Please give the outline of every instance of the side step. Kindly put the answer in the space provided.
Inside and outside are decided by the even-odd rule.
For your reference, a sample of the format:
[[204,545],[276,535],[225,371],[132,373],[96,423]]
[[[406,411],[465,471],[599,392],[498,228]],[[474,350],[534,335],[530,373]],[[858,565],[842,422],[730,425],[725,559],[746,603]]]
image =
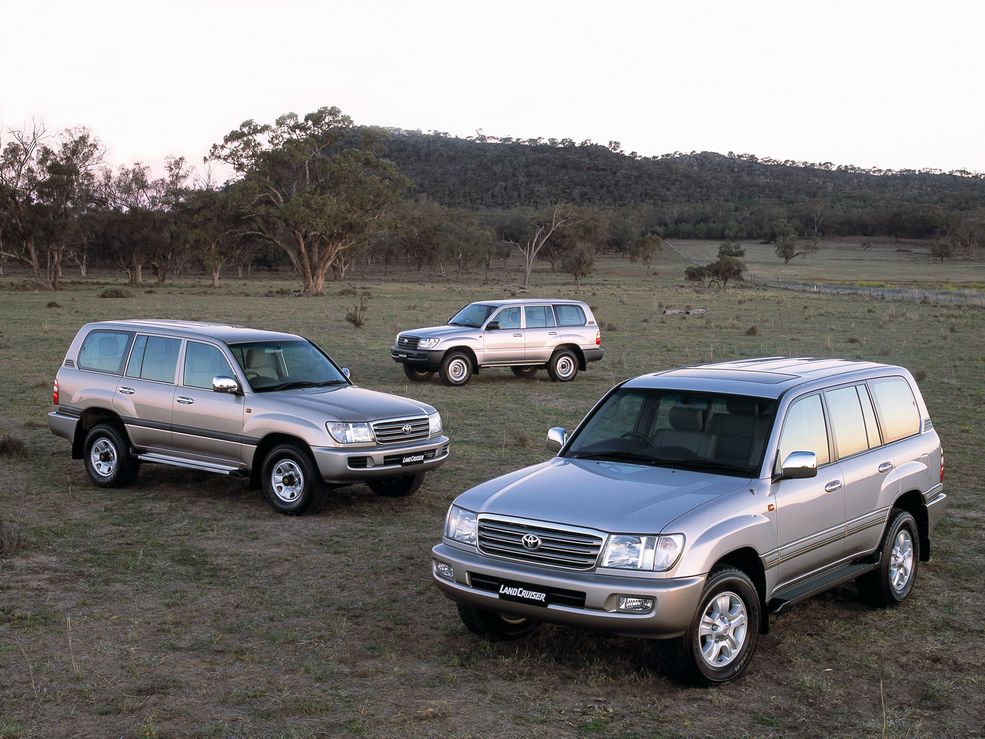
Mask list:
[[770,610],[775,613],[780,613],[786,610],[795,603],[854,579],[875,569],[879,566],[879,559],[873,562],[851,563],[811,578],[794,586],[778,592],[769,601]]
[[156,453],[142,453],[137,455],[138,459],[143,462],[156,463],[226,475],[245,475],[247,471],[239,467],[169,456],[164,454]]

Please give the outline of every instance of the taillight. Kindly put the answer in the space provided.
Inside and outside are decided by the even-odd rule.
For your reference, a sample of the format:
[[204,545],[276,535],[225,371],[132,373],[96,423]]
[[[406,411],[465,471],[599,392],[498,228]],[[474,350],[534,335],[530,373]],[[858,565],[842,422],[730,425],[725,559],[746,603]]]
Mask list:
[[59,385],[57,379],[53,382],[52,397],[52,402],[56,407],[59,403]]
[[595,342],[596,346],[600,346],[601,342],[601,335],[600,331],[597,331]]
[[944,479],[945,464],[944,459],[944,453],[941,449],[940,466],[940,482],[943,483]]

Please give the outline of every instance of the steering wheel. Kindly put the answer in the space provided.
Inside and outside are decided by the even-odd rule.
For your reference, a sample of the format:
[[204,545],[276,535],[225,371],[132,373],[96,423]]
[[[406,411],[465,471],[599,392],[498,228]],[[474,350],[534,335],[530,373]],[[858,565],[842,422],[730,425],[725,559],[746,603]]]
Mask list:
[[694,451],[684,447],[678,446],[671,446],[669,447],[659,447],[659,451],[663,453],[668,453],[668,456],[673,455],[675,459],[684,460],[693,460],[700,459],[699,455]]
[[632,431],[622,434],[619,438],[631,441],[635,440],[641,442],[649,447],[653,446],[652,440],[648,437],[641,433]]

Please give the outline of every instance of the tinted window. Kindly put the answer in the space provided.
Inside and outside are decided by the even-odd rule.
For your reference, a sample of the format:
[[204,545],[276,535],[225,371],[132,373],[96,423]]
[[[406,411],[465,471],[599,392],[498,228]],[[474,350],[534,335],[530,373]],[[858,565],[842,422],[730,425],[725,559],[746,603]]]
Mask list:
[[825,420],[819,395],[813,395],[795,402],[787,411],[779,444],[779,454],[780,464],[792,451],[813,451],[817,456],[818,466],[830,462],[830,457]]
[[179,339],[139,335],[134,343],[134,347],[126,372],[127,377],[170,383],[174,383],[177,360],[181,342]]
[[183,372],[183,386],[207,389],[212,389],[212,381],[215,376],[235,377],[222,352],[214,346],[202,343],[189,341],[186,348]]
[[887,443],[919,433],[920,425],[919,412],[912,392],[907,381],[900,377],[894,377],[869,381],[881,425],[884,438]]
[[499,322],[501,329],[520,329],[520,307],[505,308],[496,315],[495,320]]
[[872,405],[867,388],[863,384],[856,387],[861,402],[866,429],[869,448],[875,448],[881,445],[881,439],[879,430]]
[[839,458],[847,457],[868,449],[868,442],[862,410],[856,388],[853,386],[829,391],[825,393],[830,421]]
[[526,324],[527,328],[555,327],[555,322],[554,315],[552,309],[548,306],[528,306],[524,308]]
[[230,349],[254,392],[265,392],[291,388],[340,385],[349,385],[348,381],[327,357],[311,342],[299,340],[253,342],[229,345]]
[[77,366],[82,369],[118,374],[122,373],[133,334],[129,332],[104,330],[93,330],[85,337],[77,358]]
[[449,325],[458,325],[476,328],[480,327],[494,310],[494,306],[479,304],[471,304],[464,308],[449,320]]
[[557,315],[558,326],[581,326],[586,324],[587,320],[583,309],[577,305],[566,304],[564,305],[554,305]]

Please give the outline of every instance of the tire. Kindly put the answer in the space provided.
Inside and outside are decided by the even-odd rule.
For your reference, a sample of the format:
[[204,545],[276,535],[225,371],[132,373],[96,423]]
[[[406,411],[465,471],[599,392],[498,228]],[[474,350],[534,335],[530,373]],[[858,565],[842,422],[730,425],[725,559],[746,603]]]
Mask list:
[[686,635],[680,643],[681,652],[678,672],[686,681],[706,686],[722,684],[738,678],[748,667],[758,642],[760,622],[760,598],[752,581],[743,571],[726,566],[717,568],[711,572],[703,590],[697,610]]
[[411,495],[418,490],[421,486],[425,476],[424,471],[413,475],[382,479],[371,480],[367,483],[371,490],[381,497],[403,497]]
[[451,386],[460,386],[468,383],[472,374],[472,365],[470,357],[466,354],[462,352],[450,352],[443,360],[440,371],[441,378],[444,383]]
[[317,511],[324,502],[325,488],[318,469],[307,450],[297,445],[288,443],[276,446],[267,453],[263,463],[261,473],[262,487],[266,500],[274,510],[287,515],[299,515]]
[[123,431],[115,425],[107,424],[98,424],[87,433],[84,443],[84,459],[86,470],[91,481],[98,487],[110,488],[126,486],[134,480],[139,470],[139,460],[131,454],[129,441]]
[[459,615],[466,628],[472,633],[489,641],[512,641],[527,638],[540,628],[540,622],[525,618],[511,616],[477,608],[469,605],[459,604],[458,609]]
[[420,369],[417,366],[409,364],[403,364],[403,369],[404,373],[409,380],[416,382],[422,382],[430,380],[434,374],[434,370]]
[[914,517],[907,511],[900,509],[892,509],[884,536],[880,548],[881,555],[879,568],[859,578],[856,583],[859,591],[865,600],[876,607],[883,607],[895,605],[905,600],[911,592],[917,575],[920,551],[920,543],[918,527]]
[[512,366],[511,369],[513,374],[519,378],[532,379],[536,374],[539,368],[536,366]]
[[567,382],[573,380],[576,376],[578,372],[578,359],[574,352],[568,349],[562,349],[555,352],[550,359],[547,367],[550,378],[554,381],[559,382]]

